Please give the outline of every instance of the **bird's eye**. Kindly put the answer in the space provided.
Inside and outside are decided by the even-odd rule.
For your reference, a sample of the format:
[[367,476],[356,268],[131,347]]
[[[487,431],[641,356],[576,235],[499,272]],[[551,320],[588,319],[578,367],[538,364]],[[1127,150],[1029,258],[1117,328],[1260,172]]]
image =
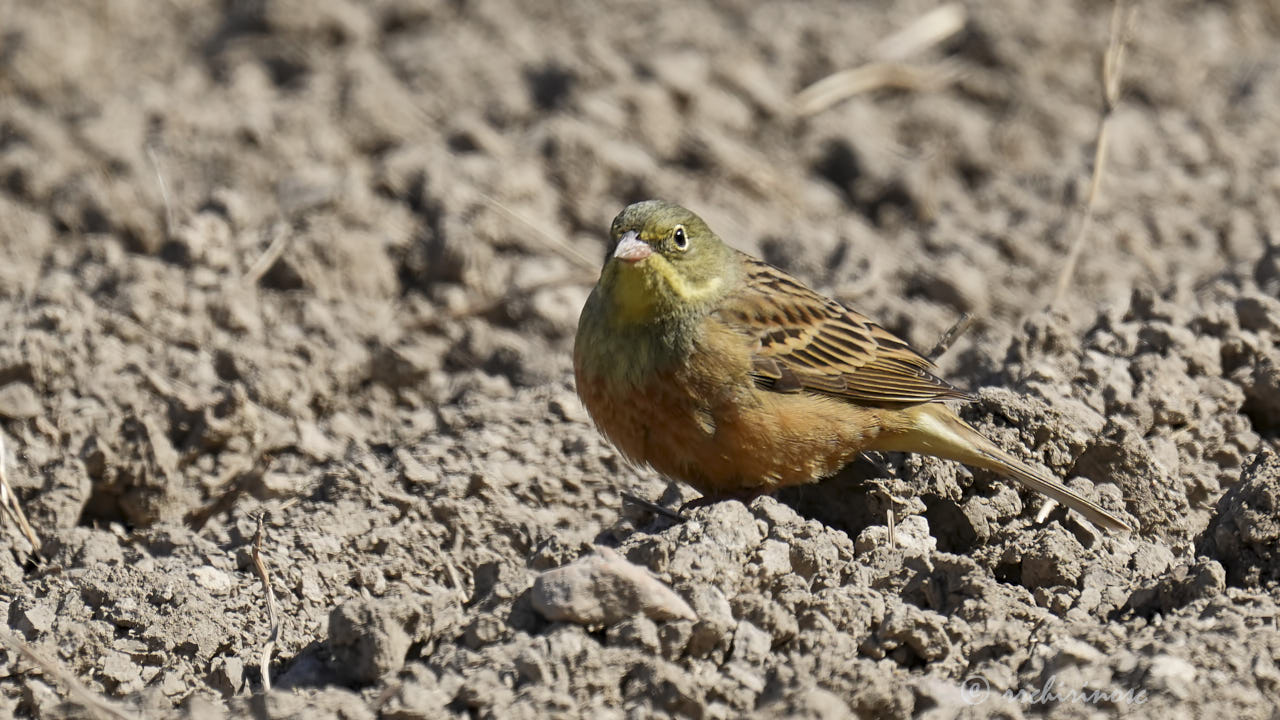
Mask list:
[[673,236],[673,241],[676,248],[682,251],[687,250],[689,244],[686,232],[683,226],[677,226],[674,231]]

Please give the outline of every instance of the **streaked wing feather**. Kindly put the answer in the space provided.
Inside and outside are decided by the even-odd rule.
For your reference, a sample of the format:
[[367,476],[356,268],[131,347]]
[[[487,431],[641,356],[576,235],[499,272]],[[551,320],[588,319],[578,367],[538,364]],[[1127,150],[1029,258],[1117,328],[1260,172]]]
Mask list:
[[742,254],[747,276],[743,291],[734,295],[719,310],[719,318],[754,338],[753,374],[758,384],[775,392],[792,393],[806,390],[839,397],[862,404],[915,404],[953,398],[967,399],[971,397],[935,375],[933,364],[896,336],[864,316],[812,290],[780,270]]

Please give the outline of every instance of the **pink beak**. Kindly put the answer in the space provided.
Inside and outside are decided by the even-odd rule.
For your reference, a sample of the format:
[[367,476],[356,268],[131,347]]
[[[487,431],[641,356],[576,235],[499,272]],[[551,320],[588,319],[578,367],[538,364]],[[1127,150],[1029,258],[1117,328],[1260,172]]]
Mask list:
[[630,231],[622,235],[612,257],[634,264],[650,256],[653,251],[650,245],[638,239],[638,234],[634,231]]

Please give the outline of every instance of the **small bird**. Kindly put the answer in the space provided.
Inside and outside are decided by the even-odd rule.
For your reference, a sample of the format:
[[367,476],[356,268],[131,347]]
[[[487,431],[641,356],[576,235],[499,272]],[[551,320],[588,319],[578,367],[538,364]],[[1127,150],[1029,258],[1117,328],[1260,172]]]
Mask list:
[[872,320],[813,290],[785,272],[725,244],[695,213],[677,205],[652,199],[625,207],[611,223],[610,246],[600,277],[582,311],[575,341],[574,366],[578,394],[599,429],[628,459],[693,486],[705,496],[698,504],[729,498],[748,499],[789,486],[814,482],[834,473],[864,451],[897,451],[929,454],[1002,473],[1079,512],[1096,525],[1114,531],[1131,530],[1119,517],[1005,452],[963,420],[944,401],[973,399],[936,375],[934,364]]

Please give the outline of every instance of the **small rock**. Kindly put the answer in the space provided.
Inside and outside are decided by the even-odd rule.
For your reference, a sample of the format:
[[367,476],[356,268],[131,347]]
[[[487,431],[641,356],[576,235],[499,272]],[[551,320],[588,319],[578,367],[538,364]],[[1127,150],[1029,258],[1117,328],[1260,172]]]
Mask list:
[[647,570],[631,563],[610,548],[598,548],[597,553],[580,559],[568,565],[543,572],[535,581],[532,593],[533,607],[548,620],[573,622],[590,626],[610,625],[639,613],[655,620],[683,619],[696,620],[697,616],[686,602]]
[[163,671],[158,681],[152,682],[152,687],[156,687],[166,697],[171,698],[175,698],[186,695],[190,689],[180,670],[169,669]]
[[0,417],[5,417],[13,419],[27,419],[35,417],[41,414],[41,407],[37,395],[29,385],[19,382],[13,382],[0,387]]
[[225,697],[233,696],[240,691],[244,683],[244,662],[238,657],[232,656],[230,657],[220,657],[214,660],[211,666],[212,670],[209,680],[211,685]]
[[446,708],[452,698],[441,686],[433,672],[424,665],[415,663],[407,666],[398,677],[399,682],[388,690],[388,698],[379,711],[379,716],[388,720],[422,720],[426,718],[448,717],[449,713]]
[[[936,550],[937,540],[930,533],[927,519],[922,515],[909,515],[894,527],[894,546],[908,556],[924,555]],[[889,531],[886,526],[872,525],[862,531],[855,542],[855,553],[862,554],[879,547],[890,547]]]
[[1040,530],[1021,557],[1021,584],[1030,589],[1062,586],[1073,587],[1077,586],[1082,570],[1081,558],[1085,551],[1075,536],[1059,526],[1053,525]]
[[433,373],[440,369],[444,355],[448,348],[448,344],[438,338],[418,338],[412,342],[378,349],[371,358],[369,372],[370,379],[392,388],[413,386],[422,382]]
[[52,606],[45,604],[35,604],[31,601],[23,599],[13,603],[10,609],[9,618],[10,626],[22,633],[28,640],[33,640],[46,633],[51,629],[56,616]]
[[722,666],[722,670],[726,676],[736,681],[750,692],[757,695],[765,688],[767,683],[763,674],[759,668],[738,659],[734,659]]
[[[931,662],[944,658],[951,654],[952,647],[945,628],[946,620],[936,613],[923,610],[909,604],[902,604],[891,608],[877,630],[881,645],[885,651],[908,650],[920,659]],[[902,657],[907,660],[910,655]]]
[[1280,541],[1280,521],[1276,512],[1280,505],[1280,456],[1264,450],[1257,455],[1241,474],[1240,481],[1217,501],[1215,513],[1203,535],[1199,552],[1219,561],[1225,569],[1226,579],[1229,584],[1240,587],[1258,586],[1280,578],[1280,563],[1274,551]]
[[1235,303],[1236,314],[1241,328],[1254,331],[1268,331],[1274,334],[1280,335],[1280,300],[1262,295],[1254,294],[1241,296]]
[[1160,654],[1151,659],[1147,672],[1146,685],[1155,689],[1164,691],[1180,699],[1188,696],[1192,690],[1192,686],[1197,676],[1196,668],[1189,662],[1181,658],[1167,654]]
[[758,559],[758,565],[762,574],[769,577],[785,574],[791,572],[792,567],[790,555],[790,547],[785,543],[771,539],[767,539],[762,543],[757,551]]
[[414,614],[410,606],[397,598],[372,600],[358,599],[349,601],[331,611],[329,621],[329,639],[336,667],[344,676],[357,683],[371,683],[386,675],[399,671],[403,667],[412,640],[405,627]]
[[512,706],[514,693],[495,669],[487,667],[478,667],[467,674],[455,697],[455,702],[464,708],[464,715],[474,717],[502,717],[500,710]]
[[657,711],[654,715],[660,717],[678,717],[701,718],[705,716],[705,691],[692,673],[674,664],[655,659],[639,663],[622,681],[621,688],[624,702],[627,706],[637,702],[649,703]]
[[746,620],[738,622],[733,642],[733,658],[752,664],[760,664],[768,655],[772,646],[772,639],[770,635]]
[[607,641],[610,646],[623,647],[633,647],[644,650],[650,654],[656,653],[660,644],[658,628],[655,622],[644,616],[634,616],[611,626],[606,633]]
[[694,623],[687,621],[675,621],[664,623],[658,631],[659,642],[662,656],[669,660],[677,659],[683,654],[688,646],[693,634]]
[[1050,665],[1055,668],[1061,668],[1075,665],[1084,666],[1102,663],[1106,657],[1103,653],[1084,641],[1070,638],[1066,638],[1060,642],[1057,655],[1051,660]]
[[367,701],[353,691],[338,687],[318,687],[302,692],[285,689],[274,689],[268,693],[250,698],[237,698],[228,704],[228,717],[239,718],[249,717],[338,719],[347,720],[374,720],[375,716]]
[[779,717],[794,718],[798,720],[836,720],[857,716],[841,698],[833,693],[818,687],[800,688],[775,701],[761,707],[755,717]]
[[1226,587],[1226,572],[1221,563],[1208,558],[1201,557],[1189,564],[1183,564],[1171,569],[1158,579],[1155,589],[1155,607],[1164,613],[1169,613],[1178,608],[1183,607],[1199,599],[1219,596]]
[[55,717],[60,710],[65,715],[65,706],[62,694],[49,685],[39,679],[32,679],[22,684],[23,705],[33,711],[32,717]]
[[298,421],[296,426],[297,436],[297,446],[299,450],[314,460],[321,461],[327,460],[339,455],[342,449],[341,445],[332,438],[324,433],[317,424],[311,421]]
[[502,640],[506,634],[506,624],[495,615],[481,615],[468,625],[463,634],[463,642],[470,649],[477,650]]
[[763,593],[747,592],[736,595],[731,602],[735,617],[746,620],[767,634],[777,643],[784,643],[796,635],[799,629],[798,623],[793,612],[778,601],[783,595],[776,596]]
[[805,520],[791,507],[770,496],[765,495],[758,498],[751,503],[750,510],[755,517],[765,521],[770,528],[791,525],[801,525]]
[[705,657],[716,651],[727,652],[736,624],[731,606],[727,598],[719,588],[711,585],[696,585],[690,599],[699,620],[692,625],[686,648],[689,655],[693,657]]
[[212,701],[197,694],[193,694],[183,703],[183,717],[187,720],[223,720],[226,716],[225,711]]
[[231,591],[235,583],[231,576],[227,573],[211,566],[203,566],[192,569],[191,574],[196,583],[216,596],[226,595]]
[[122,653],[112,651],[107,653],[102,662],[102,675],[117,688],[127,688],[136,683],[140,683],[141,670],[130,657]]

